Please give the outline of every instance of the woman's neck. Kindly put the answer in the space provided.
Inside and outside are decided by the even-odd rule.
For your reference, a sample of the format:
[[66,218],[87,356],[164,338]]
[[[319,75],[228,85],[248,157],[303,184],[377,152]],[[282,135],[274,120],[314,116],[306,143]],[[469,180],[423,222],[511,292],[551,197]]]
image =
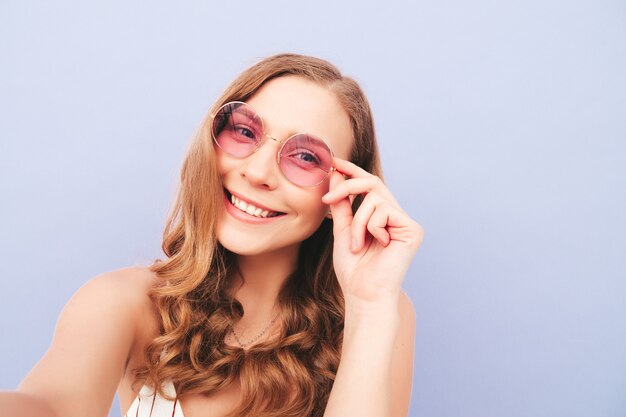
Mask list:
[[280,311],[276,303],[277,298],[282,286],[290,274],[295,270],[297,264],[298,246],[285,248],[276,252],[247,256],[237,255],[237,263],[241,275],[237,274],[234,284],[234,295],[242,304],[244,308],[244,316],[242,320],[248,325],[268,322]]

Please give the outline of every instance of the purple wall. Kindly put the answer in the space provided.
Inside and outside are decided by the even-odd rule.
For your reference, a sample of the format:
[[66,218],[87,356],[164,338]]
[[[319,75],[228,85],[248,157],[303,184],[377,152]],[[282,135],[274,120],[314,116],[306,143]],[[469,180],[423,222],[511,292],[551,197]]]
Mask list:
[[225,2],[216,9],[204,2],[152,2],[143,9],[131,2],[4,1],[0,5],[0,265],[0,324],[4,342],[0,346],[0,388],[14,388],[47,349],[60,310],[78,286],[99,273],[159,257],[160,237],[187,142],[210,104],[237,73],[261,57],[287,50],[326,57],[361,82],[370,98],[379,135],[387,183],[407,212],[426,229],[426,238],[404,283],[418,314],[411,416],[427,417],[623,416],[626,412],[626,193],[626,5],[621,1],[571,1],[559,0],[503,2],[457,0],[425,3],[309,2],[302,4]]

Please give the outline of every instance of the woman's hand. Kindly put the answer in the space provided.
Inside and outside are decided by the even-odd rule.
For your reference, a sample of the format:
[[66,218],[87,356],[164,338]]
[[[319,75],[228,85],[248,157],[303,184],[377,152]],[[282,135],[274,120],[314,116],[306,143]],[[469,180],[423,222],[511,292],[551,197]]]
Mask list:
[[[334,239],[333,258],[335,272],[347,302],[381,302],[389,298],[400,294],[402,281],[412,259],[423,240],[424,229],[404,212],[380,178],[367,172],[349,161],[335,157],[334,161],[337,172],[331,173],[329,191],[321,200],[330,205],[332,214]],[[353,216],[350,196],[365,194],[362,204]]]

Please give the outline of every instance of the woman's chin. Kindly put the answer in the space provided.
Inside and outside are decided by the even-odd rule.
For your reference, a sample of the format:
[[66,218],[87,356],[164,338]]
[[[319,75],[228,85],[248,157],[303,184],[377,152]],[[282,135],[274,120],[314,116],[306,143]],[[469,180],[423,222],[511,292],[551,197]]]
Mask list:
[[247,235],[239,236],[235,233],[228,233],[219,231],[218,234],[217,239],[224,248],[237,255],[244,256],[251,256],[267,254],[283,249],[282,245],[276,245],[277,242],[270,242],[254,237]]
[[219,220],[217,227],[217,239],[223,247],[238,255],[247,256],[296,253],[301,243],[314,233],[321,223],[323,218],[303,224],[299,222],[276,223],[275,225],[252,225],[241,222],[226,213],[224,217]]
[[239,256],[251,256],[268,255],[287,256],[292,253],[296,255],[301,242],[288,242],[266,241],[262,239],[253,239],[248,236],[247,238],[243,237],[238,238],[231,233],[226,233],[222,234],[218,233],[217,239],[221,245],[229,251]]

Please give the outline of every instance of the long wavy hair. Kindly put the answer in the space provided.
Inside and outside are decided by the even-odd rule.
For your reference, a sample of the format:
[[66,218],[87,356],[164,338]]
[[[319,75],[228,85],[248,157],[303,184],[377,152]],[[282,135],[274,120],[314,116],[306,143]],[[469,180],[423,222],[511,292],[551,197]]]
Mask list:
[[[260,342],[246,350],[227,345],[224,340],[232,324],[244,315],[242,304],[227,292],[237,268],[234,254],[223,247],[216,238],[216,223],[223,208],[221,179],[217,171],[215,153],[210,129],[212,113],[225,103],[233,100],[246,101],[268,81],[286,75],[300,76],[334,92],[349,116],[354,138],[349,159],[358,166],[382,178],[382,174],[371,110],[363,91],[353,79],[343,76],[335,66],[319,58],[294,54],[279,54],[261,60],[238,76],[209,110],[190,144],[183,163],[178,191],[164,230],[162,248],[167,258],[155,261],[149,268],[159,277],[150,294],[159,317],[160,334],[146,346],[144,365],[133,370],[136,384],[143,382],[155,387],[161,396],[172,399],[162,388],[162,382],[168,380],[174,383],[178,395],[195,393],[210,394],[229,387],[240,379],[241,401],[229,416],[283,417],[322,416],[339,366],[344,324],[344,299],[333,269],[332,254],[333,245],[332,220],[324,219],[318,230],[301,243],[296,269],[285,282],[277,298],[278,305],[284,312],[278,338]],[[352,206],[355,211],[363,199],[358,195]]]

